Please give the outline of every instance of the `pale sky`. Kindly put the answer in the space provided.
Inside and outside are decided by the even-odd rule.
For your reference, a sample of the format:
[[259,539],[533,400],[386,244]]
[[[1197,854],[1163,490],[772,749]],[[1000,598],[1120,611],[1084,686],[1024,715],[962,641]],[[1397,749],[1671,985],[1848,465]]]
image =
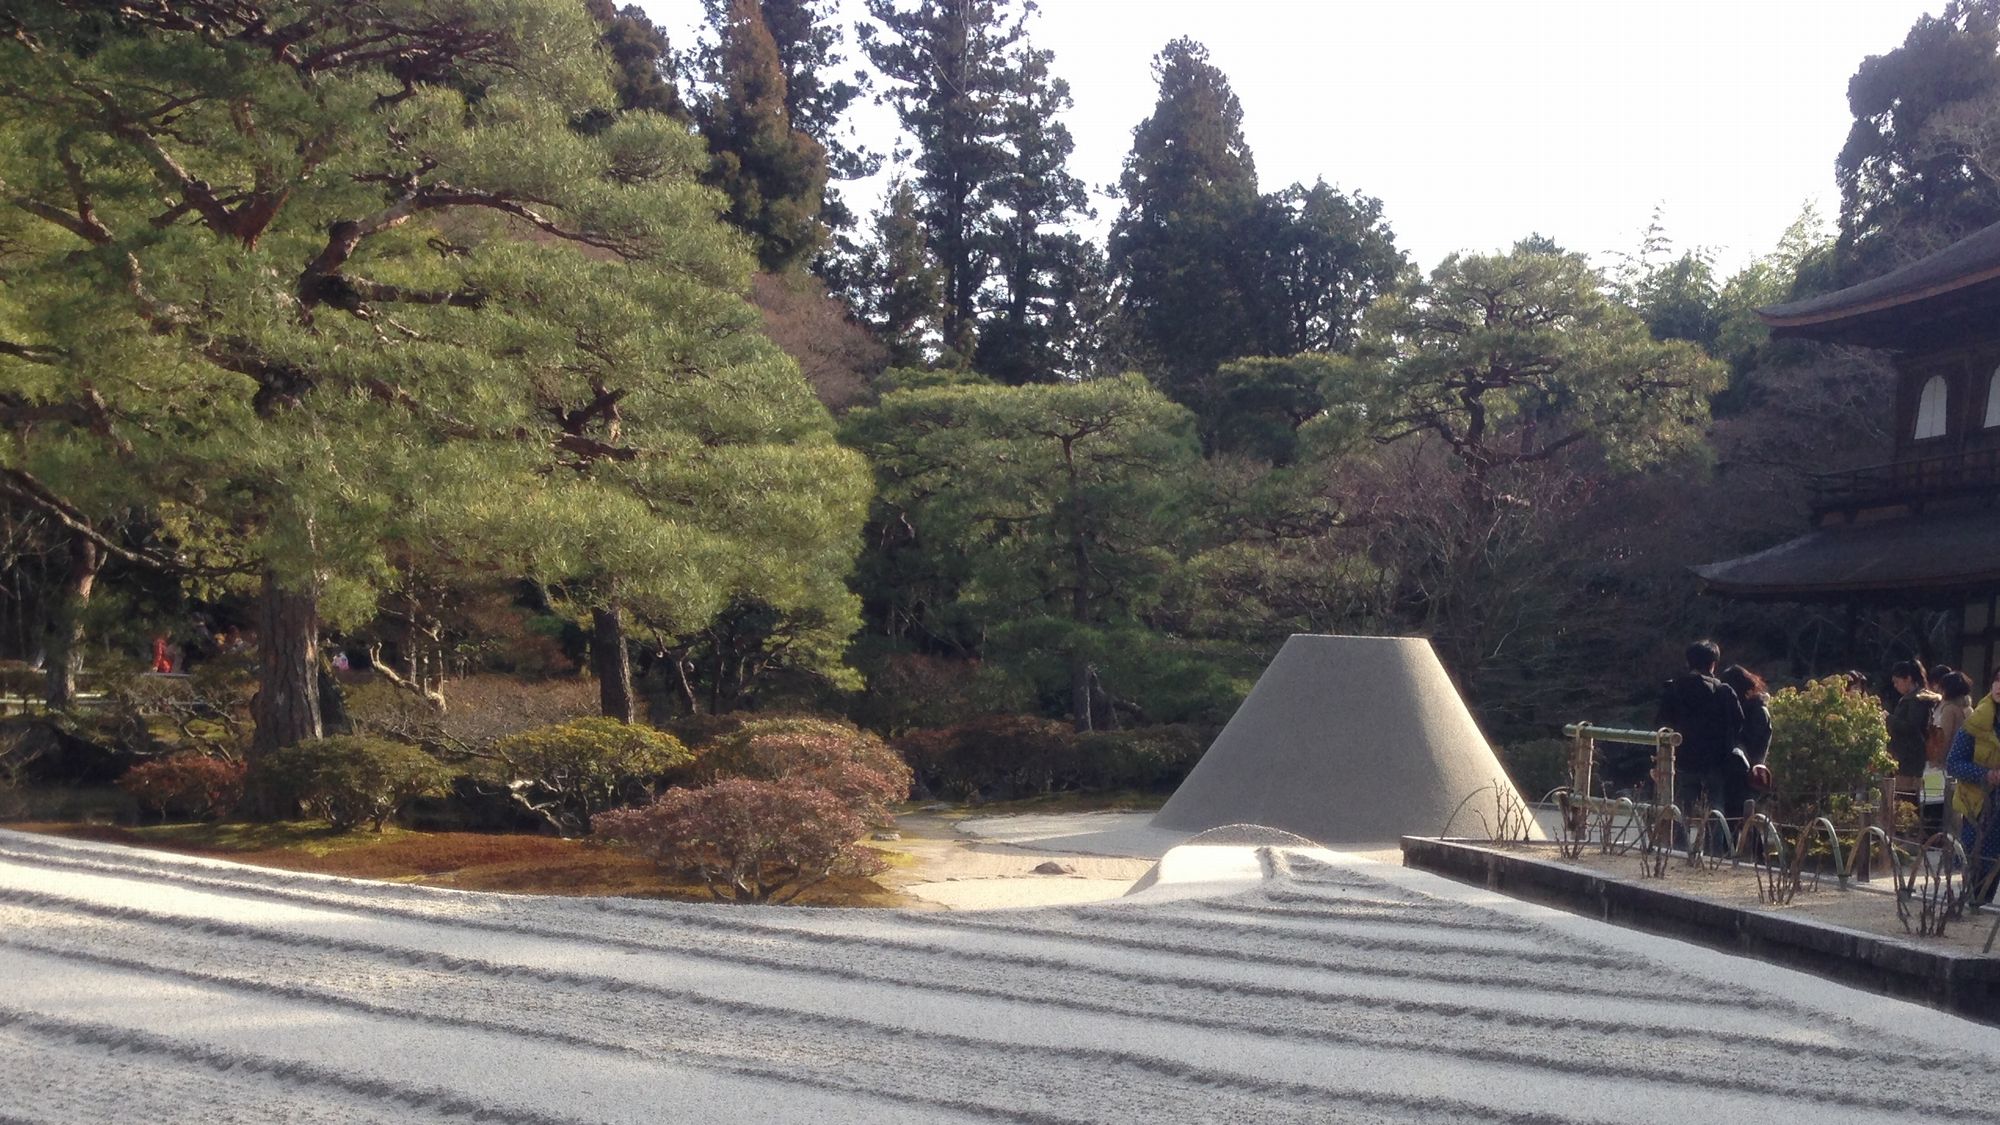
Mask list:
[[[1266,192],[1316,178],[1381,199],[1399,245],[1427,270],[1453,250],[1495,251],[1534,231],[1594,255],[1635,248],[1657,204],[1678,247],[1708,246],[1724,273],[1769,250],[1809,200],[1830,220],[1839,208],[1832,167],[1851,123],[1845,86],[1863,57],[1895,49],[1919,15],[1940,10],[1944,0],[1517,0],[1355,3],[1339,0],[1044,0],[1029,31],[1073,89],[1074,172],[1094,186],[1115,182],[1136,126],[1155,105],[1150,59],[1169,39],[1188,34],[1205,44],[1243,102],[1244,126]],[[699,0],[647,0],[643,5],[684,50],[701,20]],[[861,128],[876,148],[889,147],[894,117],[875,109]],[[1117,202],[1100,200],[1099,229],[1116,213]]]

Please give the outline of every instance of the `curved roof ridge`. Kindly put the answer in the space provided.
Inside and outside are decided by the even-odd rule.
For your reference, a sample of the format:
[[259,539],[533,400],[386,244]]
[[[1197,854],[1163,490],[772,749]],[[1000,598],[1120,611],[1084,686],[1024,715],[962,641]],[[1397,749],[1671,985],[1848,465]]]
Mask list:
[[1760,319],[1772,328],[1795,328],[1829,323],[1850,317],[1910,304],[2000,277],[2000,223],[1996,223],[1929,255],[1867,281],[1815,297],[1754,310]]

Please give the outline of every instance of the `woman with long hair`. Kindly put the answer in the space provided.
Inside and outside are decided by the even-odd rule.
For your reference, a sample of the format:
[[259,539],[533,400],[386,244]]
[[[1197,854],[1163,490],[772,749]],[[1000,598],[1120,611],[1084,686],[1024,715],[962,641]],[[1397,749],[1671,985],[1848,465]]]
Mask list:
[[1740,665],[1731,665],[1721,671],[1719,678],[1736,692],[1741,701],[1744,719],[1736,738],[1736,769],[1730,774],[1731,784],[1725,799],[1724,811],[1733,825],[1737,825],[1743,814],[1744,804],[1752,794],[1769,788],[1769,771],[1765,764],[1773,735],[1768,688],[1762,677]]
[[1940,675],[1935,669],[1932,685],[1942,699],[1935,711],[1931,736],[1927,741],[1927,757],[1930,765],[1942,767],[1948,750],[1973,707],[1971,679],[1963,673],[1945,668]]
[[1899,696],[1887,718],[1889,741],[1888,748],[1896,763],[1895,789],[1898,801],[1914,806],[1920,798],[1926,755],[1925,742],[1939,697],[1928,688],[1923,665],[1914,659],[1895,663],[1891,669],[1891,683]]

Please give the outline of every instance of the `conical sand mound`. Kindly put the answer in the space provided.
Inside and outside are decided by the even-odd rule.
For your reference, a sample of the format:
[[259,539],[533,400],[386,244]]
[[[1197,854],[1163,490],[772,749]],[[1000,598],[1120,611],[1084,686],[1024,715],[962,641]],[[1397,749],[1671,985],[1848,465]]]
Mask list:
[[1389,845],[1401,836],[1438,834],[1481,835],[1495,818],[1496,796],[1488,790],[1497,782],[1510,797],[1519,797],[1430,647],[1424,639],[1295,635],[1288,640],[1204,757],[1152,821],[1153,826],[1191,832],[1246,822],[1283,829],[1328,845]]

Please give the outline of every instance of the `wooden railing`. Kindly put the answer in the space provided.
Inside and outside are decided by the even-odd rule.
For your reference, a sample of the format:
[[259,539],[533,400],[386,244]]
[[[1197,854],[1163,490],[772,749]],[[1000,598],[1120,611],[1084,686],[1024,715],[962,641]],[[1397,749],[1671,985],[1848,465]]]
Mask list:
[[1982,448],[1810,476],[1814,518],[1828,513],[1896,503],[1918,504],[1931,500],[2000,492],[2000,448]]

